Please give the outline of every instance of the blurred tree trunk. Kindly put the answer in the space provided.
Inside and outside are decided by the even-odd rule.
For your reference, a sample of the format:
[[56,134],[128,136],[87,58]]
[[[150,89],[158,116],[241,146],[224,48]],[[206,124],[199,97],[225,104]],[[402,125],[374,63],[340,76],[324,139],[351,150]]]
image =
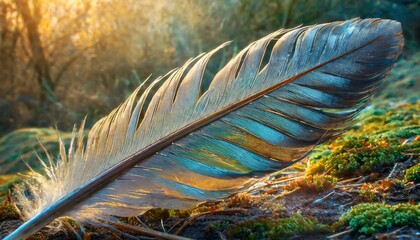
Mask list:
[[8,84],[9,88],[8,90],[2,89],[8,92],[14,92],[13,86],[13,82],[15,73],[16,57],[16,46],[19,36],[19,31],[16,27],[12,28],[7,18],[8,14],[12,11],[10,5],[4,2],[0,2],[0,60],[2,67],[0,70],[0,78],[12,84]]
[[17,10],[21,16],[27,32],[28,43],[31,51],[31,62],[34,68],[36,74],[36,78],[39,85],[41,89],[40,94],[41,102],[44,102],[49,95],[54,94],[55,85],[52,79],[50,72],[50,65],[47,59],[41,42],[41,38],[39,32],[39,23],[41,19],[40,8],[40,0],[33,0],[31,5],[32,9],[30,9],[28,0],[15,0]]

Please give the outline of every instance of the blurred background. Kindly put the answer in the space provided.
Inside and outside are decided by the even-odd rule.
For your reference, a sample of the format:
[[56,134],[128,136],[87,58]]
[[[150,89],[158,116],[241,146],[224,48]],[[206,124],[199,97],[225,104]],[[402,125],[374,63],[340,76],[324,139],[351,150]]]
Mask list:
[[[374,17],[394,19],[402,23],[406,40],[405,56],[415,53],[418,47],[420,19],[419,0],[349,0],[345,1],[323,0],[242,0],[211,1],[199,0],[100,0],[0,0],[0,136],[24,127],[50,127],[56,125],[61,130],[70,131],[75,123],[79,123],[88,114],[88,128],[99,118],[105,115],[120,103],[143,81],[150,75],[154,78],[182,64],[189,58],[210,50],[222,43],[233,39],[233,51],[243,48],[249,43],[277,29],[360,17]],[[221,57],[230,58],[231,54]]]
[[210,50],[227,41],[234,40],[228,49],[221,51],[209,65],[208,75],[214,73],[236,52],[252,42],[278,29],[355,18],[385,18],[399,20],[402,24],[406,41],[403,57],[392,72],[387,84],[393,84],[381,97],[385,98],[408,99],[419,99],[419,65],[420,0],[348,0],[344,1],[328,0],[226,0],[215,1],[193,0],[0,0],[0,174],[9,174],[27,169],[20,159],[25,159],[34,167],[39,166],[35,155],[42,151],[39,141],[51,152],[57,152],[57,136],[54,125],[60,130],[64,142],[68,143],[71,136],[68,132],[87,115],[87,129],[121,103],[141,83],[152,74],[152,79],[182,64],[190,58]]

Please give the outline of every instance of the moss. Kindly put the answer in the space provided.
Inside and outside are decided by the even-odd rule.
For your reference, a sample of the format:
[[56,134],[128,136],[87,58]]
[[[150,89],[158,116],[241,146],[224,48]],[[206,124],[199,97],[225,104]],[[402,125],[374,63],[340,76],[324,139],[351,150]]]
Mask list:
[[261,218],[263,219],[258,219],[242,223],[237,225],[227,233],[230,238],[235,238],[253,240],[262,239],[266,239],[269,237],[270,231],[274,228],[275,224],[275,221],[271,219]]
[[408,103],[395,106],[389,109],[379,108],[374,108],[367,111],[359,117],[359,123],[351,130],[344,135],[329,143],[318,147],[310,157],[310,166],[307,170],[307,174],[312,174],[328,172],[331,175],[339,177],[349,177],[368,174],[375,172],[382,172],[385,168],[393,166],[397,162],[407,159],[407,153],[414,152],[418,152],[420,147],[420,140],[418,136],[420,135],[420,101],[412,104]]
[[418,164],[410,168],[405,171],[404,179],[407,181],[412,181],[417,184],[418,183],[420,183],[420,163],[418,163]]
[[227,200],[227,207],[232,208],[236,207],[243,208],[250,208],[252,205],[252,199],[250,195],[245,193],[239,193],[241,194],[237,194]]
[[[185,210],[187,211],[192,215],[205,212],[212,212],[216,211],[221,210],[224,208],[224,205],[219,202],[206,202],[206,203],[199,205],[196,207],[190,210]],[[180,213],[184,212],[181,209]]]
[[[220,204],[214,203],[206,203],[206,205],[203,204],[191,209],[180,210],[174,209],[170,209],[154,208],[147,211],[140,217],[147,221],[155,221],[166,220],[172,218],[187,218],[195,214],[212,211],[220,210],[221,208]],[[138,225],[139,223],[135,216],[130,217],[122,218],[120,219],[123,221],[131,224]]]
[[221,221],[207,225],[205,229],[206,234],[209,235],[213,234],[217,232],[222,232],[226,231],[231,227],[232,223],[231,221],[227,220],[223,220]]
[[38,232],[32,235],[28,238],[26,239],[29,240],[44,240],[48,238],[43,234],[44,233]]
[[402,126],[414,126],[419,125],[419,117],[420,101],[416,101],[412,103],[408,102],[399,103],[381,102],[376,104],[370,108],[364,111],[358,118],[358,124],[355,125],[358,127],[356,132],[374,130],[390,130],[395,129]]
[[314,233],[323,233],[331,231],[328,226],[323,224],[318,223],[318,222],[315,218],[303,217],[300,213],[298,213],[289,218],[281,218],[277,221],[277,225],[271,230],[270,235],[270,239],[281,239],[287,236],[298,235],[302,235]]
[[363,136],[346,136],[337,140],[330,144],[331,153],[316,160],[309,169],[309,173],[313,174],[316,171],[325,171],[330,170],[330,174],[334,176],[341,176],[346,177],[377,172],[388,166],[392,166],[395,162],[400,161],[406,158],[405,151],[410,147],[406,146],[403,146],[399,140],[394,138]]
[[[185,217],[191,215],[184,211],[169,209],[155,208],[146,212],[142,215],[143,217],[149,220],[164,220],[175,217]],[[131,218],[129,218],[128,221],[135,221]]]
[[264,218],[250,221],[243,223],[237,225],[228,232],[228,236],[231,238],[248,239],[283,239],[287,238],[291,236],[302,235],[314,233],[320,233],[329,232],[329,227],[323,224],[318,223],[317,219],[302,216],[300,213],[297,213],[288,218],[280,218],[276,220]]
[[358,198],[360,201],[367,202],[376,202],[380,199],[379,198],[376,186],[374,186],[370,184],[365,184],[360,188]]
[[290,191],[300,188],[303,191],[309,193],[316,193],[324,191],[333,188],[337,182],[337,178],[327,175],[310,175],[303,178],[291,181],[285,186],[285,190]]
[[396,180],[394,181],[395,187],[397,190],[403,190],[405,187],[405,185],[403,181],[399,180]]
[[355,230],[359,234],[372,235],[380,231],[385,231],[395,227],[401,227],[405,226],[420,227],[420,205],[400,204],[392,206],[380,203],[364,203],[353,207],[346,213],[340,217],[338,226],[348,226]]
[[20,216],[18,210],[15,205],[7,201],[4,201],[0,206],[0,221],[6,220],[19,219],[20,219]]

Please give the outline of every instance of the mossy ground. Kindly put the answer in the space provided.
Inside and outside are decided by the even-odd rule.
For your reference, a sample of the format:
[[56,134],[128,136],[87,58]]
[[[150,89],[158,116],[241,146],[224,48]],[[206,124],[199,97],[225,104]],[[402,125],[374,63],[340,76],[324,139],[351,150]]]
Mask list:
[[[330,232],[329,226],[319,223],[315,218],[307,217],[303,217],[299,212],[289,217],[274,219],[269,218],[259,219],[249,221],[234,225],[234,226],[229,228],[227,235],[229,238],[244,239],[254,240],[270,238],[271,239],[286,239],[292,236],[299,236],[317,233]],[[218,223],[215,228],[221,230]]]
[[20,219],[20,216],[18,211],[15,205],[9,202],[3,202],[0,206],[0,222],[1,220]]
[[420,163],[418,163],[418,164],[410,168],[405,171],[404,179],[407,181],[412,181],[417,184],[420,183]]
[[359,118],[359,122],[354,128],[330,143],[325,144],[317,148],[309,158],[310,167],[307,170],[308,174],[316,174],[326,172],[337,177],[351,177],[369,174],[375,172],[387,171],[389,167],[393,167],[395,163],[410,159],[412,155],[420,151],[420,101],[415,103],[403,103],[395,105],[387,109],[383,108],[377,108],[371,109],[363,113]]
[[353,207],[346,213],[341,216],[337,224],[338,225],[343,225],[350,226],[357,233],[367,235],[367,236],[372,235],[380,231],[385,231],[397,227],[409,227],[420,228],[420,204],[405,204],[389,205],[381,203],[363,203]]

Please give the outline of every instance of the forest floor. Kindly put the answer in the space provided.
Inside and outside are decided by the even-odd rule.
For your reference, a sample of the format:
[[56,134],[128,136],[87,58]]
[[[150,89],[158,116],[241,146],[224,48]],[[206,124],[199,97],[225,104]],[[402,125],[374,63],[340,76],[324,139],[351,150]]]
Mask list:
[[[235,195],[225,201],[206,203],[189,210],[152,209],[141,216],[126,218],[119,218],[111,227],[96,227],[84,225],[82,230],[78,224],[71,220],[65,220],[61,231],[54,232],[47,227],[30,239],[129,239],[133,237],[141,239],[182,239],[178,237],[197,239],[388,239],[420,239],[420,89],[419,74],[420,54],[416,53],[403,57],[395,66],[379,94],[372,103],[358,118],[354,127],[337,139],[317,147],[309,157],[290,168],[266,177],[246,192]],[[9,166],[8,171],[0,172],[0,198],[4,199],[0,209],[0,238],[6,235],[22,223],[11,198],[7,194],[9,188],[19,181],[13,169],[20,169],[10,158],[6,160],[0,159],[1,166]],[[0,140],[0,147],[17,137],[11,135]],[[30,161],[34,161],[26,149],[21,152]]]

